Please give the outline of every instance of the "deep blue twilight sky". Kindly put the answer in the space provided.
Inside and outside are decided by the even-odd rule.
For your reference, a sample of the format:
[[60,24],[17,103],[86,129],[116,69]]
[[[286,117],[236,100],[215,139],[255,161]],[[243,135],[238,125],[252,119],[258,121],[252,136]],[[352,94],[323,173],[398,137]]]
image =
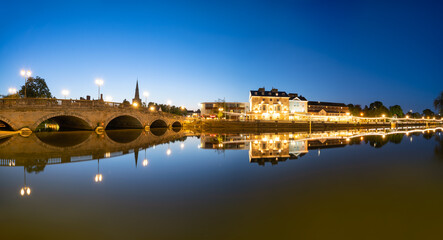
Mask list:
[[155,1],[148,3],[141,1],[11,1],[1,0],[0,5],[0,94],[6,94],[9,87],[19,87],[24,81],[19,74],[20,68],[30,68],[35,75],[45,78],[53,94],[61,99],[61,89],[70,89],[72,99],[90,95],[96,99],[97,89],[93,79],[101,77],[105,82],[101,92],[117,101],[133,98],[135,83],[138,76],[141,91],[146,90],[150,92],[149,100],[164,103],[169,99],[175,105],[182,105],[195,110],[199,102],[224,98],[228,101],[248,101],[249,90],[265,86],[301,94],[311,100],[334,101],[364,105],[379,99],[387,105],[400,104],[404,110],[421,111],[426,108],[433,109],[432,102],[443,89],[443,3],[423,1],[318,1],[220,1],[216,4],[209,1]]

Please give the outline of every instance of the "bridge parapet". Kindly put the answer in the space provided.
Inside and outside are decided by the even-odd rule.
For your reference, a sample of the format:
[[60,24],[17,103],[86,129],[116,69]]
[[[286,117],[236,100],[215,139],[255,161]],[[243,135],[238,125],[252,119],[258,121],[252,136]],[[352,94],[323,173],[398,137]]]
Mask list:
[[107,102],[100,100],[87,100],[65,99],[60,99],[30,98],[12,98],[10,99],[0,99],[0,108],[14,108],[34,106],[59,107],[64,107],[68,106],[73,107],[88,107],[86,108],[95,107],[123,107],[122,103],[111,102]]

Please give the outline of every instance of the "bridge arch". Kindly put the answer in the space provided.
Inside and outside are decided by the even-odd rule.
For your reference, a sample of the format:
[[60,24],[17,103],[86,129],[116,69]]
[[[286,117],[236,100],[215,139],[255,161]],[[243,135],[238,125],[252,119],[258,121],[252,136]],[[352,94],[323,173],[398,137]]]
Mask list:
[[0,116],[0,130],[10,130],[8,131],[17,130],[19,129],[16,129],[12,122],[8,119],[2,116]]
[[174,122],[173,122],[171,126],[174,128],[182,128],[182,123],[180,121],[176,121]]
[[143,127],[142,122],[137,116],[126,114],[123,114],[119,115],[115,115],[109,118],[105,127],[105,129],[109,130],[110,129],[142,129]]
[[79,115],[79,114],[67,112],[61,113],[54,113],[47,115],[44,116],[37,120],[32,127],[31,130],[35,131],[40,125],[46,121],[51,120],[55,122],[59,125],[59,129],[60,131],[71,130],[93,130],[93,124],[88,120],[84,118],[84,116]]
[[161,119],[157,119],[153,121],[149,124],[150,128],[167,128],[168,126],[167,120],[166,122],[165,120],[160,118]]

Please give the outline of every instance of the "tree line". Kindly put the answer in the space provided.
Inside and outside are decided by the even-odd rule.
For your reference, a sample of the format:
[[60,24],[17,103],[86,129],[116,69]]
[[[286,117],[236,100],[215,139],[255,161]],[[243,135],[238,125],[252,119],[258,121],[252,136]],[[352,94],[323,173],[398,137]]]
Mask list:
[[361,105],[348,104],[349,110],[351,115],[355,116],[366,117],[383,117],[381,116],[392,117],[403,118],[407,116],[411,118],[421,118],[423,117],[428,118],[432,118],[437,116],[437,115],[441,116],[443,113],[443,92],[441,92],[439,96],[434,100],[434,106],[437,112],[434,112],[430,109],[426,109],[421,112],[412,112],[410,111],[405,113],[400,105],[395,105],[387,107],[380,101],[376,101],[362,108]]

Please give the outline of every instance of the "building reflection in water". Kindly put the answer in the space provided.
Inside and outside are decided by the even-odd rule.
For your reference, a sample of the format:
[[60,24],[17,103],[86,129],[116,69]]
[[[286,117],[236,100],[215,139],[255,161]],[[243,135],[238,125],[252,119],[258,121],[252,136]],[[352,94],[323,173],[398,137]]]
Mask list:
[[[410,139],[412,140],[412,135],[423,135],[424,138],[430,139],[435,135],[437,130],[442,130],[442,128],[436,128],[432,129],[404,129],[400,130],[382,129],[368,129],[318,132],[310,134],[308,133],[281,133],[241,134],[237,135],[233,134],[202,134],[199,147],[206,149],[214,149],[218,151],[231,150],[249,150],[249,161],[263,166],[268,162],[274,165],[289,159],[298,159],[313,150],[317,150],[317,156],[321,155],[321,149],[342,147],[349,145],[364,143],[376,148],[380,148],[389,142],[396,144],[402,143],[403,137],[411,135]],[[439,141],[440,137],[435,139]]]

